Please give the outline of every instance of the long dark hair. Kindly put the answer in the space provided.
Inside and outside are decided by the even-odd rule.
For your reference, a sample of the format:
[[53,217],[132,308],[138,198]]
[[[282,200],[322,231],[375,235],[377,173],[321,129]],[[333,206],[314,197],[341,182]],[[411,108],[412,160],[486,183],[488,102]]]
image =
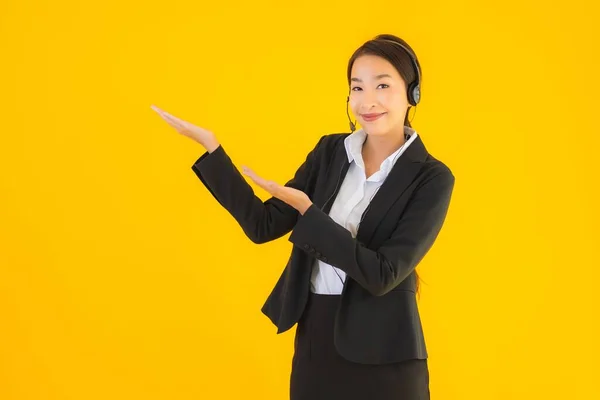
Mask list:
[[[423,76],[419,61],[414,51],[403,39],[391,34],[381,34],[366,42],[353,53],[348,63],[347,74],[348,85],[350,86],[351,73],[352,67],[356,59],[363,55],[373,55],[381,57],[385,59],[393,65],[404,81],[407,87],[418,78],[410,57],[403,48],[385,40],[393,41],[401,44],[410,50],[415,59],[420,71],[421,81]],[[411,106],[409,105],[404,122],[405,126],[411,127],[408,116]]]
[[[381,34],[366,42],[353,53],[348,63],[347,74],[348,85],[350,86],[351,73],[352,67],[356,59],[363,55],[373,55],[381,57],[385,59],[393,65],[404,81],[407,87],[418,78],[417,74],[410,57],[402,47],[386,41],[386,40],[398,42],[410,50],[418,66],[421,79],[420,84],[422,83],[422,71],[417,57],[413,49],[403,39],[391,34]],[[419,293],[420,282],[420,278],[416,269],[414,272],[416,292]],[[408,119],[408,116],[411,106],[409,105],[404,121],[404,126],[412,127]]]

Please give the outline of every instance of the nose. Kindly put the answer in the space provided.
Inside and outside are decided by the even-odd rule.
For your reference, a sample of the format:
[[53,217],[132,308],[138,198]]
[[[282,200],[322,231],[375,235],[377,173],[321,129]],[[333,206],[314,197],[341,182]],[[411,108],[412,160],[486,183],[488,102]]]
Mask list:
[[375,106],[377,105],[377,100],[375,95],[376,94],[369,91],[365,91],[362,97],[361,106],[360,108],[364,110],[367,112]]

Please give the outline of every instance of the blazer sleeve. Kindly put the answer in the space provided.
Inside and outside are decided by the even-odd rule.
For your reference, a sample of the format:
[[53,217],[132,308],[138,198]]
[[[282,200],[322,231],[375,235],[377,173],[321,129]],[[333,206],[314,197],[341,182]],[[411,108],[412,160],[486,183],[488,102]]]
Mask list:
[[406,279],[430,249],[439,233],[447,214],[455,179],[451,171],[447,169],[429,179],[415,191],[391,236],[376,251],[368,248],[351,236],[350,232],[333,220],[326,214],[313,204],[299,218],[288,240],[306,251],[311,249],[319,253],[321,258],[331,265],[340,269],[373,295],[380,296],[387,293]]
[[[225,151],[222,144],[211,153],[205,152],[192,166],[192,170],[217,201],[233,216],[249,239],[253,242],[259,244],[274,240],[284,235],[292,230],[300,214],[296,209],[279,199],[272,197],[264,202],[255,195],[253,190]],[[317,150],[325,136],[322,136],[291,179],[285,185],[305,192],[308,181],[312,171],[315,167]]]

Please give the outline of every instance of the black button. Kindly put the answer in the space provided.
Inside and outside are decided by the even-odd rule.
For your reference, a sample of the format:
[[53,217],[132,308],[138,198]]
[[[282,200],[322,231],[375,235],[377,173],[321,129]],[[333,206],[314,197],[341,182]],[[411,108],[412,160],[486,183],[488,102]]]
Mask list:
[[310,248],[309,251],[309,252],[314,253],[315,253],[315,249],[314,248]]
[[317,258],[320,258],[321,257],[321,253],[317,252],[315,253],[317,254],[315,254]]
[[309,249],[310,246],[307,244],[305,244],[304,247],[305,249]]
[[322,257],[322,259],[320,259],[324,262],[327,262],[327,258],[326,257]]

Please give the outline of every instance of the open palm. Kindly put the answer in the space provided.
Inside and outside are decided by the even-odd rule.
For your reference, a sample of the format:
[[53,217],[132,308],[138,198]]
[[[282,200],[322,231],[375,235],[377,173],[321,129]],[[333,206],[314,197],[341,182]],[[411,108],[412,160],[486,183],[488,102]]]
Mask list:
[[242,167],[243,173],[248,176],[259,186],[268,192],[273,196],[283,201],[296,209],[302,214],[309,208],[312,203],[309,197],[303,192],[294,188],[279,184],[274,181],[265,179],[259,176],[249,168],[245,166]]

